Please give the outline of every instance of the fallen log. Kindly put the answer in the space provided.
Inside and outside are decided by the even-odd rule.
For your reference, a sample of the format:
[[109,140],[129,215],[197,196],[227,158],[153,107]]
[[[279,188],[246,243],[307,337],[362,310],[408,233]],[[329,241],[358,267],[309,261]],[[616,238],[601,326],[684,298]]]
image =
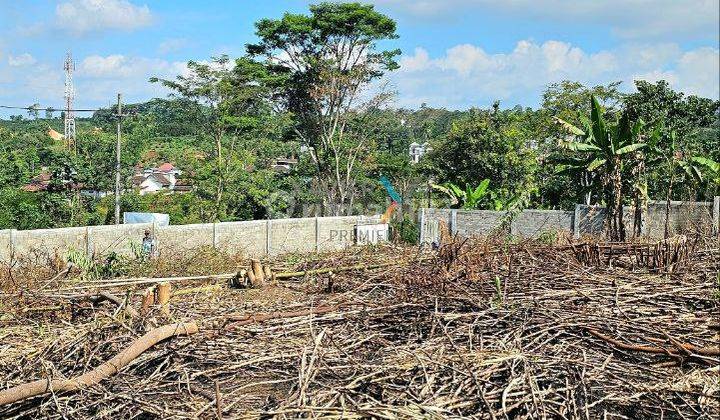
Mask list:
[[74,391],[95,385],[104,379],[116,374],[124,367],[141,354],[156,344],[168,338],[178,335],[190,335],[198,332],[198,326],[193,322],[188,323],[176,323],[155,328],[136,340],[128,347],[111,359],[92,370],[82,375],[72,379],[42,379],[20,385],[0,391],[0,406],[14,403],[51,392],[56,393]]

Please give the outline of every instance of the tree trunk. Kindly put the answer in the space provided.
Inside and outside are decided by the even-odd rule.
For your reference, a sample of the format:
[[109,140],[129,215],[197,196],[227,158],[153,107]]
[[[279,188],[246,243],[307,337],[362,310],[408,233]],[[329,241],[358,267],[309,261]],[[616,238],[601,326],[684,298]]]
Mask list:
[[623,216],[622,197],[622,178],[619,157],[615,157],[615,161],[611,172],[610,187],[610,197],[606,204],[608,212],[609,224],[609,239],[612,241],[625,241],[625,232]]
[[674,176],[671,175],[670,182],[668,188],[666,200],[665,218],[664,229],[664,239],[669,239],[669,220],[670,216],[671,198],[673,184],[674,180]]
[[633,203],[634,210],[633,221],[633,237],[640,237],[642,229],[642,219],[641,206],[639,200],[639,192],[636,190],[634,194]]

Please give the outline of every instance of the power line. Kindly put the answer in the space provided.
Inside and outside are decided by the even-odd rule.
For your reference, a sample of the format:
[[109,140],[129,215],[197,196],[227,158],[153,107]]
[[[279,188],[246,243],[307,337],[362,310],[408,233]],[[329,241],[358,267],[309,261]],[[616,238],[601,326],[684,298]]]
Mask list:
[[[44,111],[66,111],[62,108],[56,108],[50,107],[46,108],[32,107],[26,107],[14,106],[0,105],[0,108],[7,109],[29,110]],[[98,109],[71,109],[71,111],[78,112],[94,112],[103,110],[103,108]]]

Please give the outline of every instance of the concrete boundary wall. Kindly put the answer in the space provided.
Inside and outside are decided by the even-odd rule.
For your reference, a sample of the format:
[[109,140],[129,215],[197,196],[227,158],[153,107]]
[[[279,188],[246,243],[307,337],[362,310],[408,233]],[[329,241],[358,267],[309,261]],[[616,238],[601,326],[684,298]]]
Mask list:
[[201,248],[212,248],[231,253],[242,253],[250,257],[299,252],[312,252],[340,250],[355,244],[355,227],[359,224],[378,224],[381,216],[341,216],[231,222],[162,226],[148,224],[109,225],[20,231],[11,229],[0,230],[0,261],[8,261],[13,257],[20,257],[34,253],[52,256],[65,256],[70,250],[81,251],[94,258],[114,252],[123,255],[132,255],[139,252],[145,229],[151,230],[157,242],[158,252],[162,255],[191,252]]
[[[604,234],[605,208],[596,206],[577,205],[574,211],[526,209],[516,214],[485,210],[461,210],[424,208],[419,211],[420,239],[421,243],[430,243],[437,240],[443,227],[452,235],[457,234],[467,237],[497,234],[531,238],[537,238],[546,233],[566,233],[578,238],[584,235],[599,235]],[[720,197],[715,197],[713,202],[688,202],[672,201],[670,205],[669,226],[670,234],[701,232],[718,235],[720,231]],[[643,236],[651,238],[663,238],[665,225],[666,202],[660,201],[649,202],[646,215],[642,227]],[[624,210],[624,218],[628,235],[632,235],[634,224],[634,210],[627,206]]]

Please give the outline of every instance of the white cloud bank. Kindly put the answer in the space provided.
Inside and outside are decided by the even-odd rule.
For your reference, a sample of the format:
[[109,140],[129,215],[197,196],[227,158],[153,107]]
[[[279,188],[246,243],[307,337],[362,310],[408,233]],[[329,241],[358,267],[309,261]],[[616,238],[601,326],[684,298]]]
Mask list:
[[[76,95],[76,106],[82,108],[106,107],[113,103],[117,93],[122,93],[124,102],[140,102],[155,97],[165,97],[169,91],[159,84],[150,83],[149,79],[154,76],[173,79],[180,74],[188,75],[187,63],[153,58],[112,54],[107,56],[93,55],[81,58],[78,62],[74,76]],[[44,106],[63,107],[64,77],[61,66],[40,62],[31,66],[27,65],[21,66],[0,65],[0,83],[13,86],[13,90],[3,90],[0,85],[0,103],[19,104],[39,103]],[[26,59],[22,55],[17,57],[7,56],[18,62]]]
[[405,13],[413,17],[431,19],[461,17],[471,13],[487,15],[501,15],[542,20],[561,24],[569,22],[609,25],[615,35],[625,38],[644,38],[668,35],[675,37],[680,34],[713,34],[717,37],[720,6],[719,0],[501,0],[371,0],[379,6],[385,7],[395,13]]
[[55,23],[56,27],[76,35],[81,35],[88,32],[111,30],[118,30],[129,31],[150,25],[153,19],[150,10],[147,5],[136,5],[126,0],[71,0],[57,5],[55,12]]
[[413,54],[401,57],[400,70],[388,76],[399,92],[398,106],[416,107],[424,102],[430,105],[457,108],[472,106],[485,106],[497,99],[509,104],[537,105],[546,85],[566,79],[576,80],[589,85],[603,84],[618,80],[623,81],[626,90],[630,90],[634,79],[655,80],[665,79],[675,88],[687,93],[718,99],[719,49],[705,47],[683,52],[676,44],[663,44],[624,46],[617,49],[590,53],[568,43],[559,41],[547,41],[540,44],[526,39],[518,42],[512,51],[490,54],[477,45],[460,44],[446,50],[443,56],[432,58],[424,48],[416,48]]
[[8,55],[8,62],[9,66],[14,67],[22,67],[32,65],[36,63],[36,59],[32,55],[28,53],[24,53],[16,56],[14,56],[11,54]]

